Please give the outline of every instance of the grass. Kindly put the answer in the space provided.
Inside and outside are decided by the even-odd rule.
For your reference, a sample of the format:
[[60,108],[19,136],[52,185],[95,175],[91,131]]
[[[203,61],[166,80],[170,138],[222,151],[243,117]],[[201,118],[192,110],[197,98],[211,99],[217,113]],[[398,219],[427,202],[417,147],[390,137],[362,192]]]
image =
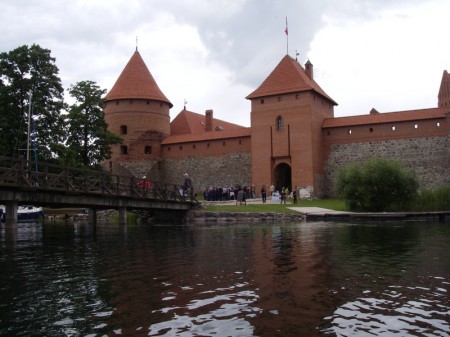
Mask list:
[[294,211],[289,209],[289,207],[318,207],[335,210],[342,211],[346,211],[347,209],[344,200],[338,199],[322,199],[320,200],[301,200],[296,205],[292,204],[292,201],[288,200],[287,204],[274,203],[258,204],[249,204],[240,206],[233,203],[226,205],[205,205],[205,210],[215,212],[249,212],[270,213],[268,212],[277,213],[284,213],[299,214]]

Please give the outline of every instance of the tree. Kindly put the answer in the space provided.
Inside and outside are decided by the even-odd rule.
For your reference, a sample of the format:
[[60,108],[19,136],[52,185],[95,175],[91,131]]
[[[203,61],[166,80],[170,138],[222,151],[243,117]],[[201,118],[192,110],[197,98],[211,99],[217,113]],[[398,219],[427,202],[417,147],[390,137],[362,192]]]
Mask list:
[[32,107],[34,130],[30,138],[34,139],[40,159],[48,160],[56,157],[55,149],[64,136],[64,130],[62,126],[61,110],[65,107],[63,100],[63,88],[58,73],[59,71],[55,64],[55,58],[51,57],[50,50],[42,48],[34,43],[31,47],[25,45],[8,52],[0,53],[0,132],[2,136],[0,140],[0,154],[10,156],[25,155],[18,150],[26,149],[28,136],[27,134],[28,124],[27,118],[30,104],[29,93],[32,92]]
[[419,183],[417,177],[414,172],[402,168],[398,162],[386,159],[376,158],[368,161],[362,165],[355,164],[351,164],[343,168],[338,174],[337,182],[335,188],[337,194],[346,199],[346,203],[350,210],[357,211],[385,211],[402,210],[406,209],[408,204],[413,201],[417,194]]
[[97,166],[104,160],[110,158],[111,154],[110,145],[121,143],[122,139],[107,130],[107,124],[104,117],[103,104],[104,104],[102,96],[106,94],[106,89],[101,89],[94,81],[80,81],[70,87],[69,92],[70,96],[75,99],[75,103],[70,106],[68,115],[65,116],[65,120],[68,134],[65,149],[62,154],[62,161],[65,165],[84,167],[93,167]]

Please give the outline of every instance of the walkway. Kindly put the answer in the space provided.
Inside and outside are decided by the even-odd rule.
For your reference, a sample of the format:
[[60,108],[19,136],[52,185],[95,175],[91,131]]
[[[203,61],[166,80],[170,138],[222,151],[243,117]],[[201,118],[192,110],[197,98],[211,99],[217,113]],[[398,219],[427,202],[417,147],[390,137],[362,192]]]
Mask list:
[[[450,211],[434,212],[359,212],[339,211],[317,207],[310,207],[294,206],[294,204],[287,204],[288,208],[297,212],[305,216],[306,220],[315,221],[406,221],[431,221],[450,222]],[[232,200],[222,202],[218,201],[210,203],[217,205],[232,205],[236,203],[236,201]],[[262,199],[258,198],[253,199],[247,199],[247,204],[262,204]],[[279,201],[275,202],[267,199],[267,204],[272,204],[279,203]]]

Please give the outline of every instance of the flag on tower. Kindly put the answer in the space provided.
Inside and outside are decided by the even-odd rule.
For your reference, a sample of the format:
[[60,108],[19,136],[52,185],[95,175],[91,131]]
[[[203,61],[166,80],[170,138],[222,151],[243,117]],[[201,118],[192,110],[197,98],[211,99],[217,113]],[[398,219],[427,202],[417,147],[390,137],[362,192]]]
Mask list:
[[288,35],[288,25],[287,16],[286,18],[286,23],[285,34]]

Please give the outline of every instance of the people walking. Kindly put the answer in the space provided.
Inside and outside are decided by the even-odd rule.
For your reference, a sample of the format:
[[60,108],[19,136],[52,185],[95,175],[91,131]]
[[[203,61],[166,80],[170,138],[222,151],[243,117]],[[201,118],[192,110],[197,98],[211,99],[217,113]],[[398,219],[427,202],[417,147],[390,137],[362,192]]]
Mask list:
[[263,185],[263,187],[261,189],[261,194],[262,202],[265,203],[266,203],[266,199],[267,195],[266,195],[267,193],[265,185]]

